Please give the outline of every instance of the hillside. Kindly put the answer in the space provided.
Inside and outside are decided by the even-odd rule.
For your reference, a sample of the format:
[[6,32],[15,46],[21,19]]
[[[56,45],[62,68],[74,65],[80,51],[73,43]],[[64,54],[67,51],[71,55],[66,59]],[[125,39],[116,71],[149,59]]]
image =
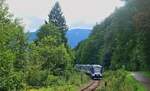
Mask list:
[[111,15],[105,19],[102,23],[98,24],[94,27],[90,36],[86,41],[83,41],[77,51],[77,57],[76,57],[80,62],[81,63],[87,64],[94,63],[94,64],[98,63],[103,64],[106,68],[117,69],[122,68],[122,67],[128,70],[136,71],[143,70],[149,70],[150,68],[150,63],[149,59],[150,51],[150,41],[149,43],[150,37],[149,38],[150,32],[149,33],[150,25],[149,27],[150,22],[150,13],[146,11],[150,9],[149,5],[150,1],[146,1],[134,0],[129,1],[127,0],[125,6],[118,9]]
[[[68,31],[67,30],[66,36],[68,40],[68,43],[71,47],[72,48],[76,47],[80,41],[81,42],[82,40],[86,40],[84,39],[88,38],[89,35],[91,31],[89,30],[91,29],[72,29]],[[36,32],[30,32],[29,35],[29,39],[28,37],[29,41],[32,41],[36,39],[37,38],[36,34],[38,33]]]
[[28,36],[29,36],[28,39],[30,42],[36,39],[37,39],[37,32],[30,32]]
[[79,42],[80,42],[86,39],[86,37],[87,39],[90,33],[91,33],[90,29],[72,29],[68,31],[66,35],[66,36],[68,40],[68,44],[73,48],[77,46]]

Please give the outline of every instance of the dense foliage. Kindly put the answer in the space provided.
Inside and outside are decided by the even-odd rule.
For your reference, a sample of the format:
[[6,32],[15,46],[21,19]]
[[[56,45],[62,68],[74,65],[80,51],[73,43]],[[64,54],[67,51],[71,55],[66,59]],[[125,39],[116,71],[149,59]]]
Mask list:
[[27,47],[25,36],[23,32],[23,28],[19,25],[17,19],[12,19],[10,14],[8,12],[8,8],[5,3],[4,0],[1,0],[0,3],[0,90],[3,91],[8,91],[17,89],[21,89],[23,86],[22,82],[23,84],[24,75],[23,77],[25,65],[25,57],[26,45]]
[[[73,66],[73,62],[74,58],[72,50],[70,49],[66,43],[65,38],[64,38],[66,30],[62,29],[62,27],[66,26],[65,23],[65,19],[61,17],[57,18],[57,22],[54,22],[50,21],[43,25],[41,27],[38,31],[37,38],[34,42],[30,43],[26,40],[26,35],[23,30],[23,28],[20,24],[16,18],[15,20],[9,12],[8,13],[8,8],[6,5],[4,0],[0,0],[0,35],[1,33],[0,40],[0,91],[21,91],[24,89],[28,89],[28,87],[34,88],[32,87],[34,87],[38,88],[42,86],[46,87],[54,85],[63,85],[67,84],[64,82],[66,82],[71,85],[75,85],[70,82],[73,78],[71,78],[71,74],[76,74],[76,71],[74,71]],[[49,15],[55,16],[57,16],[57,13],[62,15],[62,12],[58,11],[55,15],[55,10],[60,10],[60,7],[57,7],[57,8],[53,10],[52,9],[53,12]],[[58,22],[61,22],[65,25],[61,26],[57,25]],[[59,4],[57,3],[56,3],[55,7]],[[52,18],[48,19],[52,20],[56,18],[51,19]]]
[[[73,53],[66,43],[65,39],[64,37],[66,32],[62,27],[66,26],[64,21],[66,20],[63,18],[61,10],[59,6],[58,2],[57,2],[51,12],[49,16],[49,22],[46,22],[38,31],[37,36],[37,40],[31,44],[30,45],[28,51],[29,49],[29,58],[27,70],[27,81],[28,85],[35,86],[50,86],[55,84],[59,84],[59,80],[63,79],[67,81],[69,80],[70,75],[73,70],[73,62],[74,58]],[[58,24],[58,23],[62,22],[65,25]],[[58,17],[53,17],[55,16],[60,16]]]
[[[77,87],[81,86],[82,83],[88,81],[87,76],[74,70],[73,63],[92,64],[101,64],[108,68],[117,69],[122,67],[129,70],[150,70],[150,60],[149,62],[150,48],[150,30],[150,6],[149,8],[150,1],[146,0],[145,1],[137,0],[123,0],[127,3],[125,6],[118,9],[110,16],[104,20],[101,24],[97,24],[93,29],[92,33],[88,39],[80,43],[75,50],[76,52],[76,63],[75,61],[74,52],[67,44],[67,40],[65,37],[66,32],[68,29],[62,12],[58,2],[56,2],[49,15],[49,21],[42,25],[39,29],[37,35],[37,39],[30,44],[26,39],[26,35],[23,30],[23,28],[20,24],[18,20],[13,17],[8,11],[8,7],[5,3],[5,0],[0,0],[0,91],[22,91],[31,89],[35,90],[40,89],[51,91],[65,91],[70,90],[74,91],[78,90]],[[130,87],[125,82],[130,81],[125,79],[126,74],[122,74],[121,72],[117,72],[113,77],[118,79],[112,79],[117,82],[113,85],[111,82],[107,81],[109,85],[111,85],[113,90],[122,89],[118,91],[122,91],[123,88],[114,88],[124,84],[126,88]],[[104,88],[103,91],[113,91],[108,88]],[[115,74],[113,72],[109,72],[106,76]],[[125,83],[120,83],[123,79]],[[136,89],[131,87],[131,89],[135,90]],[[138,88],[137,85],[134,87]]]
[[150,38],[150,34],[149,32],[150,28],[149,23],[150,25],[150,6],[149,8],[150,1],[148,0],[143,1],[139,0],[125,0],[125,6],[118,9],[111,15],[107,18],[100,24],[98,24],[94,27],[91,35],[90,38],[80,43],[80,45],[76,48],[77,54],[76,52],[77,62],[79,63],[83,63],[88,64],[86,63],[91,63],[96,64],[94,63],[99,63],[103,65],[107,68],[115,69],[124,67],[129,70],[148,70],[150,69],[149,62],[149,56],[150,50],[149,52],[150,44],[149,40]]

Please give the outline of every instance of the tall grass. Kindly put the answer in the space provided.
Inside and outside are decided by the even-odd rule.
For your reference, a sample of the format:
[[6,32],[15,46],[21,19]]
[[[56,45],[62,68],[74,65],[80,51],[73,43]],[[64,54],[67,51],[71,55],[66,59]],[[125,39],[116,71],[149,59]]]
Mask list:
[[102,81],[101,82],[100,87],[96,90],[99,91],[146,91],[146,90],[142,84],[141,84],[132,77],[129,72],[122,70],[119,70],[115,71],[108,71],[104,73],[104,77]]
[[81,86],[86,83],[88,83],[88,82],[90,79],[88,76],[83,73],[78,72],[74,72],[74,74],[73,72],[68,80],[62,79],[64,78],[59,79],[54,83],[56,84],[53,84],[47,87],[37,88],[31,88],[24,91],[79,91]]

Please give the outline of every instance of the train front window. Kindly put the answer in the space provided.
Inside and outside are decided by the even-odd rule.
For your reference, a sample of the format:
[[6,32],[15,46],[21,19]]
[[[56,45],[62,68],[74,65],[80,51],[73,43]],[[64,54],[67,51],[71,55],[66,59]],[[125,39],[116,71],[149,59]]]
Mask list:
[[95,72],[100,72],[100,67],[94,67]]

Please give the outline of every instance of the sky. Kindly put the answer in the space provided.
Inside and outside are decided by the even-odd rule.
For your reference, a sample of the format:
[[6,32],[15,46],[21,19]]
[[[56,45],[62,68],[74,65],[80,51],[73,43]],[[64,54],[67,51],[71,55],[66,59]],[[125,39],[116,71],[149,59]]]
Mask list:
[[39,29],[39,28],[44,22],[48,17],[47,17],[51,9],[55,3],[57,1],[59,2],[63,12],[66,19],[67,25],[68,25],[70,29],[77,28],[86,28],[91,29],[96,23],[100,23],[102,21],[112,13],[116,8],[116,7],[120,7],[124,5],[124,3],[119,0],[10,0],[6,0],[9,7],[9,11],[16,17],[20,19],[22,19],[23,24],[25,27],[25,32],[33,32]]

